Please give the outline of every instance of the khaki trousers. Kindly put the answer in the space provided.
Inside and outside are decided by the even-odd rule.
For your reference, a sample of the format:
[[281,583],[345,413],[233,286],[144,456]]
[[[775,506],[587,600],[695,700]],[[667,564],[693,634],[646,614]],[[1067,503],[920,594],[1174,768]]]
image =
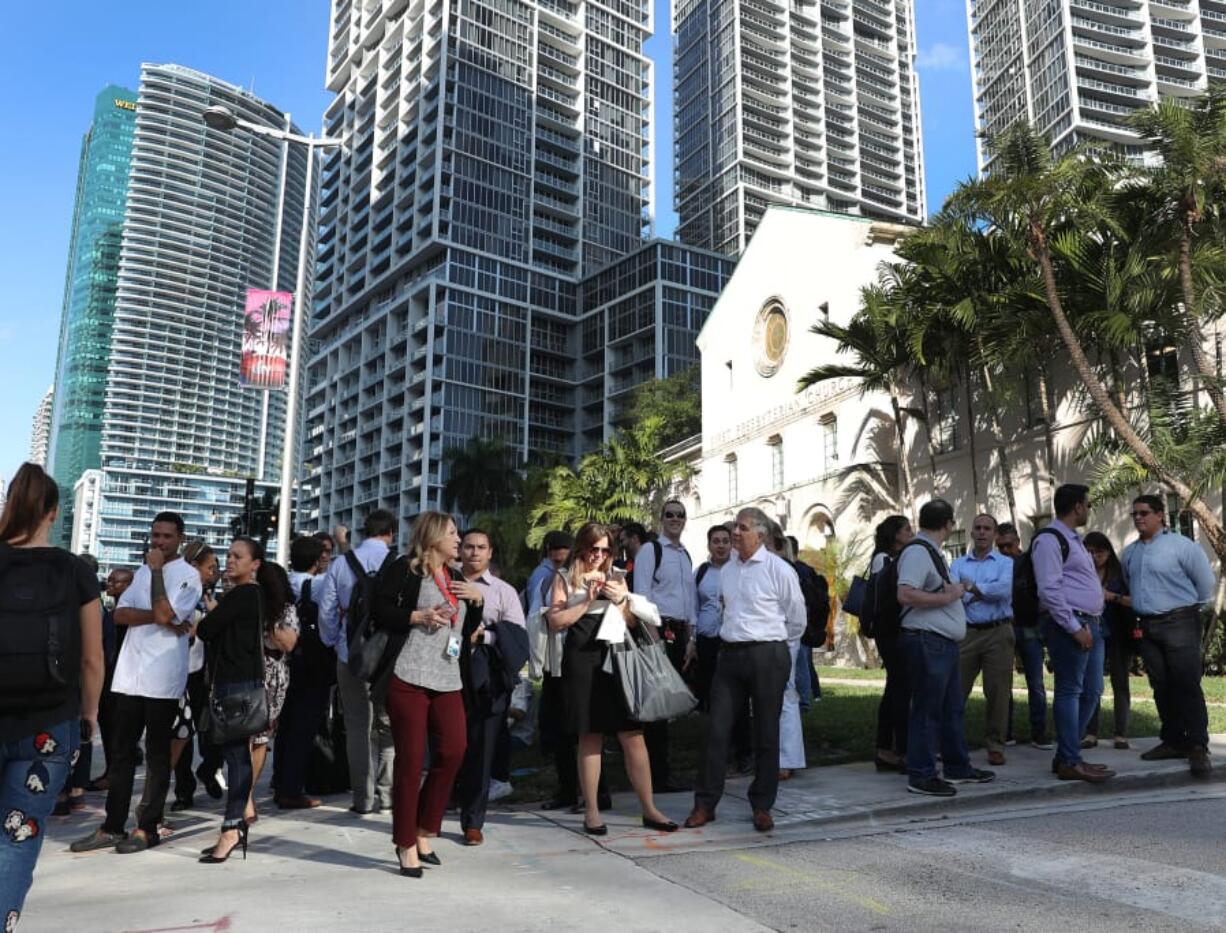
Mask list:
[[964,696],[968,699],[978,675],[982,672],[986,705],[985,728],[985,746],[988,751],[998,751],[1003,753],[1009,720],[1009,701],[1011,696],[1015,639],[1012,625],[1008,621],[989,628],[975,628],[968,625],[966,636],[960,647],[959,663],[961,680]]

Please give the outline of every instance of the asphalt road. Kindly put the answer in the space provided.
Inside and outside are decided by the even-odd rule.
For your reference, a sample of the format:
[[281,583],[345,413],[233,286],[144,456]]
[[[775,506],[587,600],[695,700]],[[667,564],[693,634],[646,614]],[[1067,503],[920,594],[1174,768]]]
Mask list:
[[775,930],[1044,931],[1194,930],[1226,927],[1226,796],[1214,795],[1188,799],[1188,793],[1178,792],[1103,802],[1094,809],[1062,810],[1019,818],[1002,814],[959,825],[936,825],[846,839],[807,841],[778,846],[642,859],[639,864],[657,875],[728,906],[745,917]]

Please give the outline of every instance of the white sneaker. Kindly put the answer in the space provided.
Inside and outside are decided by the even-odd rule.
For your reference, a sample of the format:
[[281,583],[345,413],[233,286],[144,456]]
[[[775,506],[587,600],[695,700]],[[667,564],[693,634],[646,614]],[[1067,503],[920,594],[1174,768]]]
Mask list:
[[512,785],[508,782],[491,779],[489,787],[489,801],[493,802],[509,796],[513,791]]

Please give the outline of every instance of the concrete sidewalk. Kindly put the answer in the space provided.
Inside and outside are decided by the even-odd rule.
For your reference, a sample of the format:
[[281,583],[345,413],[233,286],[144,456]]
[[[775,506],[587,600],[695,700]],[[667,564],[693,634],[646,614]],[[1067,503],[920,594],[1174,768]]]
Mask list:
[[[348,812],[349,797],[335,796],[317,810],[278,812],[262,795],[260,820],[252,829],[249,859],[237,855],[224,865],[197,865],[198,849],[215,841],[221,805],[202,797],[202,808],[169,817],[177,832],[151,852],[123,857],[109,851],[76,856],[67,844],[100,824],[103,795],[88,795],[89,810],[50,821],[34,884],[19,927],[22,933],[70,929],[138,933],[177,931],[301,931],[438,929],[450,931],[585,930],[756,931],[764,928],[726,905],[657,874],[654,860],[674,854],[739,849],[842,836],[988,813],[1026,805],[1128,798],[1127,791],[1193,783],[1184,761],[1142,762],[1138,755],[1157,741],[1139,739],[1128,752],[1099,748],[1087,756],[1118,770],[1119,776],[1101,787],[1056,780],[1050,773],[1051,752],[1016,746],[991,785],[960,785],[957,798],[941,799],[907,794],[903,775],[875,772],[871,762],[809,769],[781,786],[774,831],[762,835],[751,829],[746,777],[730,781],[715,824],[667,835],[642,829],[636,800],[630,794],[617,794],[614,810],[604,814],[611,831],[605,838],[584,835],[580,815],[541,811],[538,804],[492,810],[483,847],[463,847],[454,813],[449,813],[436,848],[444,864],[421,879],[402,879],[396,872],[388,815],[358,817]],[[659,797],[660,808],[680,823],[691,809],[692,794]],[[1213,750],[1220,765],[1209,781],[1226,781],[1226,736],[1214,736]]]
[[[682,830],[674,834],[657,833],[641,828],[634,799],[619,795],[615,814],[607,814],[611,833],[597,840],[603,847],[635,859],[702,850],[738,848],[862,832],[866,827],[889,827],[919,821],[948,819],[1032,801],[1041,804],[1181,785],[1201,785],[1226,780],[1226,735],[1211,736],[1211,751],[1217,766],[1208,779],[1194,779],[1185,760],[1141,761],[1139,754],[1159,743],[1157,739],[1132,739],[1131,750],[1113,750],[1109,743],[1083,752],[1086,760],[1107,765],[1118,775],[1101,786],[1057,779],[1050,771],[1053,752],[1022,745],[1006,748],[1007,764],[994,770],[998,776],[992,783],[958,785],[955,798],[938,798],[912,794],[906,791],[906,776],[890,772],[878,773],[871,762],[806,769],[782,785],[773,813],[777,824],[771,833],[756,833],[751,824],[752,811],[747,799],[748,778],[729,779],[715,822],[697,830]],[[657,804],[672,818],[681,823],[693,804],[690,793],[658,797]],[[558,824],[582,833],[581,817],[553,812],[546,815]],[[983,751],[975,749],[971,756],[974,766],[987,767]]]

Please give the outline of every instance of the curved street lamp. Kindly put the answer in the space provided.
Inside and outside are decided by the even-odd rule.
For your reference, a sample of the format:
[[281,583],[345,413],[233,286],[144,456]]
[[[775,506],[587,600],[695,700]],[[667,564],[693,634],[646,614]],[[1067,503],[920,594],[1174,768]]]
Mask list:
[[288,568],[291,529],[298,392],[301,344],[306,290],[306,277],[312,220],[311,211],[315,154],[316,149],[340,147],[343,141],[337,138],[305,136],[262,125],[240,118],[230,108],[223,105],[213,105],[202,111],[202,120],[212,129],[229,133],[237,129],[289,143],[307,146],[306,182],[301,224],[296,286],[293,304],[288,381],[289,389],[286,408],[277,530],[277,561]]

